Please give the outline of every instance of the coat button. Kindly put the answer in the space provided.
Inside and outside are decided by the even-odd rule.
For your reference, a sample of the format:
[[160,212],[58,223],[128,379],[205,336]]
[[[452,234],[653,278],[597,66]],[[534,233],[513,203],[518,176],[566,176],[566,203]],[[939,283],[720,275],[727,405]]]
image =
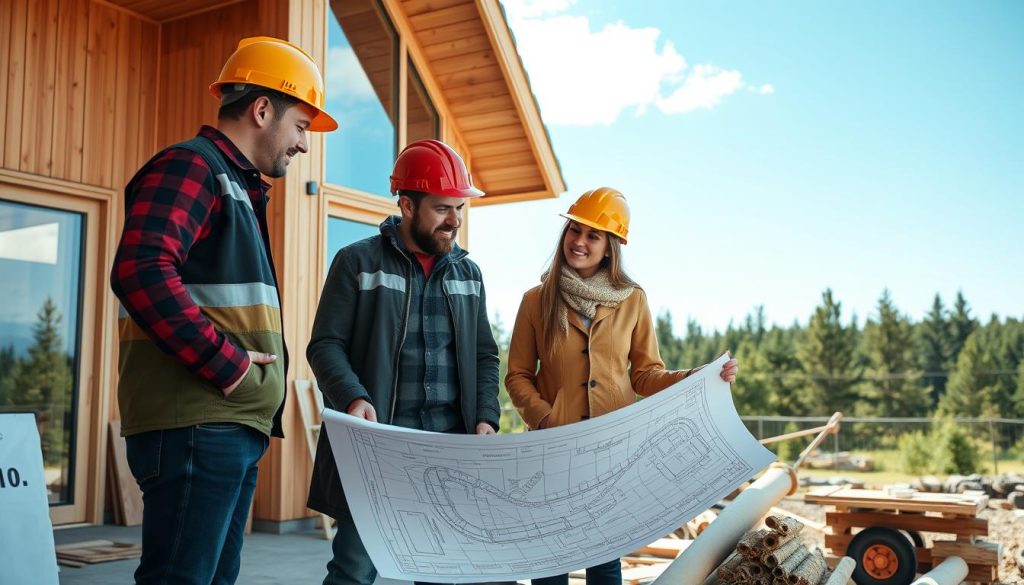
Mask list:
[[591,380],[589,384],[591,388],[596,387],[597,385],[597,381],[595,380]]

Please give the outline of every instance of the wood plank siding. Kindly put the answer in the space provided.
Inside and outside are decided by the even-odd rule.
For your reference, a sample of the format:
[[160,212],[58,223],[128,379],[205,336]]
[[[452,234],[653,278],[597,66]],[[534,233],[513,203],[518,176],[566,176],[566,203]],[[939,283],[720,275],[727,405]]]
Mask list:
[[155,94],[149,84],[158,62],[157,45],[159,26],[103,3],[86,0],[3,0],[0,12],[0,74],[6,82],[0,92],[0,104],[3,108],[3,168],[42,176],[119,190],[138,166],[144,162],[155,146],[155,102],[139,98]]

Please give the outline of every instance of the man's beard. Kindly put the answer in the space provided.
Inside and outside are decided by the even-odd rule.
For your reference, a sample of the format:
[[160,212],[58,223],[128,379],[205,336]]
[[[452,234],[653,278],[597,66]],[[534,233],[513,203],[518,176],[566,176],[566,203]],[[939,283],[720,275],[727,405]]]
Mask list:
[[414,242],[425,252],[436,256],[449,253],[453,248],[458,228],[451,228],[451,238],[447,240],[440,239],[436,234],[437,231],[444,231],[445,224],[433,230],[425,229],[422,223],[417,212],[412,219],[411,232]]

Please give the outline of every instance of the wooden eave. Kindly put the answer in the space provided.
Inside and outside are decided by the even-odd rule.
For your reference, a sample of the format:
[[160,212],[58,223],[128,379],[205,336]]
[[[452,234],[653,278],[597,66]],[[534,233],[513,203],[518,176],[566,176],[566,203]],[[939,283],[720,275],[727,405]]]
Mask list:
[[394,0],[385,3],[408,48],[409,53],[435,100],[435,105],[454,130],[477,186],[488,195],[473,202],[474,206],[558,197],[565,189],[564,180],[503,10],[497,0]]

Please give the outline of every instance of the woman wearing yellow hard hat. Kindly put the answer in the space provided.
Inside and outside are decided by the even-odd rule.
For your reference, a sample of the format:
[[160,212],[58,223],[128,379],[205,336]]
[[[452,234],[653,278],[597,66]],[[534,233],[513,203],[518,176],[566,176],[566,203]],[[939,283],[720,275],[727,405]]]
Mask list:
[[[616,410],[634,403],[637,394],[648,397],[699,370],[666,370],[658,350],[654,326],[645,293],[622,269],[622,248],[628,238],[630,211],[624,195],[615,189],[602,187],[583,193],[563,216],[567,219],[552,260],[539,285],[525,292],[515,323],[509,353],[506,387],[513,403],[530,429],[541,429],[570,424]],[[618,559],[586,569],[587,585],[620,585],[621,565]],[[533,585],[566,585],[569,578],[565,574],[533,580]],[[737,361],[729,360],[719,374],[729,383],[735,380]]]

